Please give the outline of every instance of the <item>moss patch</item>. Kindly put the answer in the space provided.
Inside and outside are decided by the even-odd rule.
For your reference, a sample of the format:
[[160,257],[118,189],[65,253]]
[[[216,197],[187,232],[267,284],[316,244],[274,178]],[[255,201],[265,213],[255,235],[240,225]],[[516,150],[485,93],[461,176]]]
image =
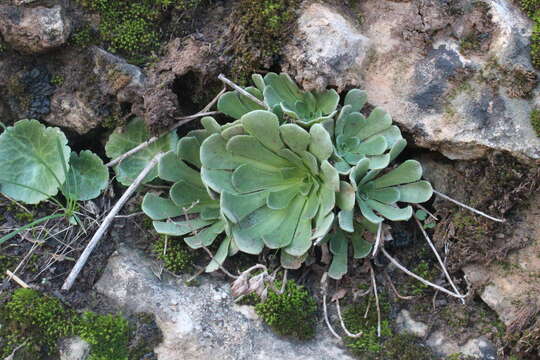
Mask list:
[[532,110],[530,114],[530,118],[531,124],[537,136],[540,137],[540,109],[536,108]]
[[240,0],[236,4],[231,18],[235,21],[228,41],[232,44],[228,50],[233,59],[231,71],[233,79],[243,85],[252,73],[259,71],[264,68],[270,68],[280,53],[289,35],[292,31],[297,17],[296,10],[299,6],[300,0]]
[[13,350],[21,344],[25,344],[23,352],[37,356],[52,355],[58,352],[57,340],[73,333],[73,313],[65,308],[57,299],[45,296],[32,289],[18,289],[13,295],[10,301],[5,304],[0,312],[0,323],[4,324],[0,329],[0,345],[2,358],[10,355]]
[[132,326],[124,317],[117,315],[101,315],[91,312],[86,312],[80,315],[63,305],[58,299],[44,295],[32,289],[18,289],[0,309],[0,358],[8,356],[20,345],[24,344],[22,348],[17,351],[17,359],[29,359],[58,358],[58,341],[62,338],[72,336],[79,336],[91,345],[89,360],[116,360],[139,359],[153,351],[153,347],[161,341],[161,334],[152,316],[142,314],[135,319]]
[[523,11],[532,19],[533,23],[533,29],[531,37],[531,60],[533,64],[536,68],[540,68],[540,4],[540,0],[518,0],[519,3]]
[[[255,308],[257,313],[277,334],[304,340],[312,338],[315,334],[316,312],[317,308],[315,300],[303,286],[298,286],[293,280],[288,281],[283,294],[278,294],[272,290],[269,290],[268,298],[265,302],[257,304]],[[280,288],[281,284],[276,281],[276,288]]]
[[186,272],[187,270],[191,268],[193,261],[193,256],[187,246],[181,238],[173,238],[162,236],[153,244],[153,252],[156,257],[163,262],[165,269],[173,273],[178,274]]

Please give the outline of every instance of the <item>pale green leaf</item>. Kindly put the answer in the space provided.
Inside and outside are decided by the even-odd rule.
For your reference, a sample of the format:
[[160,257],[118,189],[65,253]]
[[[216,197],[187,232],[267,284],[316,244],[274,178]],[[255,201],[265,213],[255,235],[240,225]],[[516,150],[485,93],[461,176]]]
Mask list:
[[107,186],[109,175],[108,169],[97,155],[88,150],[84,150],[78,155],[72,151],[69,162],[70,166],[66,180],[61,189],[65,196],[74,200],[84,201],[96,198]]
[[66,176],[66,171],[69,167],[68,161],[70,152],[65,135],[58,128],[46,127],[35,120],[21,120],[5,130],[0,136],[0,186],[1,192],[15,200],[30,204],[35,204],[57,194],[59,187],[64,183]]
[[[175,149],[177,140],[176,132],[172,132],[155,142],[127,158],[114,168],[119,182],[126,186],[130,185],[140,173],[158,153],[171,151]],[[135,118],[121,131],[116,131],[110,136],[105,148],[107,156],[113,159],[121,155],[149,139],[150,135],[147,130],[143,119],[139,118]],[[158,174],[158,170],[155,166],[144,179],[142,183],[146,183],[156,178]]]

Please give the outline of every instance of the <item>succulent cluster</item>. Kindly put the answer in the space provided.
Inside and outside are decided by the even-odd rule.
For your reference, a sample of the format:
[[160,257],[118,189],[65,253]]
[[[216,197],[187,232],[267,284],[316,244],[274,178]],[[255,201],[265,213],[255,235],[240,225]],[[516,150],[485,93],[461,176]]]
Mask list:
[[367,257],[373,245],[364,238],[364,231],[375,231],[383,220],[398,221],[409,220],[413,210],[409,204],[427,201],[432,195],[431,184],[421,180],[422,168],[418,161],[408,160],[398,166],[390,165],[407,145],[388,113],[377,107],[366,117],[361,111],[367,101],[367,93],[358,89],[349,90],[341,106],[339,95],[333,90],[310,92],[301,90],[287,74],[268,73],[263,77],[257,74],[252,77],[255,86],[245,88],[252,98],[235,90],[223,94],[218,102],[218,110],[236,120],[221,125],[211,117],[202,118],[203,129],[193,131],[178,141],[176,148],[161,159],[158,172],[161,179],[172,182],[168,199],[147,193],[143,203],[143,211],[154,220],[154,229],[163,234],[185,237],[186,243],[193,248],[211,245],[218,238],[223,239],[207,271],[213,271],[229,256],[239,251],[258,255],[265,248],[279,250],[283,268],[299,268],[315,244],[329,242],[333,258],[329,275],[337,280],[346,273],[349,242],[353,245],[355,259]]

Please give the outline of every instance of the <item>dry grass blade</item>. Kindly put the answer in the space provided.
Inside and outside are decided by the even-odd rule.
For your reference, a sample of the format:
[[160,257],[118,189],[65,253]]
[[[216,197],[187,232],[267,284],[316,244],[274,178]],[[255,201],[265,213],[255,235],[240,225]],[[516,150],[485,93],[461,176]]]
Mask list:
[[433,190],[434,193],[439,196],[462,207],[475,213],[497,222],[505,222],[505,220],[503,219],[499,219],[491,216],[483,212],[473,208],[458,201],[450,197],[435,190]]

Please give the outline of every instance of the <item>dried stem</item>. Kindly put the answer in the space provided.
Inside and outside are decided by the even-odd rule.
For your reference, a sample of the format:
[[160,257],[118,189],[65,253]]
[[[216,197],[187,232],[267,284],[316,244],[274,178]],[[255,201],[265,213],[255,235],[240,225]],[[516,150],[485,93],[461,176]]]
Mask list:
[[338,335],[335,331],[330,323],[328,316],[327,306],[327,302],[326,300],[327,296],[325,292],[323,295],[323,309],[325,322],[330,331],[333,335],[335,337],[340,340],[342,340],[341,336]]
[[378,250],[380,246],[381,239],[382,225],[382,220],[379,224],[376,237],[376,241],[373,250],[372,257],[375,257],[377,254]]
[[333,336],[340,340],[342,340],[341,336],[337,334],[335,330],[333,328],[329,320],[327,306],[327,278],[328,274],[326,272],[322,275],[321,280],[321,292],[323,296],[323,309],[324,319],[327,326]]
[[165,153],[159,153],[150,161],[124,193],[108,214],[92,238],[79,258],[62,286],[62,290],[70,290],[78,275],[86,263],[89,257],[114,220],[116,216],[142,182],[146,176],[156,165]]
[[392,290],[397,297],[404,300],[410,300],[415,298],[415,296],[404,296],[399,293],[395,286],[390,277],[386,271],[384,271],[384,275]]
[[[378,337],[381,337],[381,316],[379,300],[378,296],[377,289],[376,281],[373,267],[372,267],[370,263],[370,270],[371,278],[373,286],[373,292],[375,297],[377,312],[377,331]],[[382,250],[384,251],[384,247]]]
[[483,212],[473,208],[458,201],[454,199],[450,198],[450,197],[435,190],[433,190],[434,193],[439,196],[462,207],[475,213],[485,217],[491,220],[499,222],[505,222],[506,220],[493,217]]
[[421,277],[413,273],[405,267],[398,262],[398,261],[388,254],[384,248],[381,248],[382,253],[397,267],[408,275],[427,285],[439,290],[451,296],[458,298],[464,298],[468,295],[462,295],[454,293]]
[[348,336],[352,338],[357,338],[363,335],[363,332],[361,331],[355,334],[350,332],[347,328],[342,317],[341,309],[340,306],[339,299],[336,299],[336,305],[337,311],[341,326],[344,331],[347,335]]
[[270,110],[270,108],[263,102],[233,82],[227,78],[222,74],[218,75],[218,79],[235,90],[237,91],[244,96],[248,98],[265,109]]
[[218,265],[220,269],[221,270],[228,276],[234,279],[238,279],[238,276],[234,275],[228,271],[216,260],[214,260],[214,257],[212,253],[206,246],[202,246],[202,247],[205,251],[210,256],[211,260],[211,261],[215,261]]
[[106,166],[110,167],[114,166],[118,164],[128,157],[136,153],[154,143],[162,137],[166,135],[175,130],[181,126],[195,119],[206,116],[214,115],[220,113],[215,111],[213,112],[200,112],[196,114],[177,118],[180,121],[171,128],[162,134],[153,137],[131,149],[125,153],[107,163]]
[[[418,218],[414,215],[414,218],[424,237],[428,243],[439,263],[445,276],[449,282],[455,293],[461,295],[458,289],[454,283],[450,275],[447,270],[445,265],[438,253],[434,245],[430,239],[428,235],[422,226]],[[461,297],[460,301],[464,304],[465,304],[465,300]]]
[[430,211],[420,204],[413,204],[417,207],[423,210],[424,211],[431,217],[435,220],[437,221],[438,219],[435,215],[430,212]]
[[9,279],[12,279],[23,288],[29,288],[30,286],[15,274],[8,270],[6,270],[6,274],[8,275]]

